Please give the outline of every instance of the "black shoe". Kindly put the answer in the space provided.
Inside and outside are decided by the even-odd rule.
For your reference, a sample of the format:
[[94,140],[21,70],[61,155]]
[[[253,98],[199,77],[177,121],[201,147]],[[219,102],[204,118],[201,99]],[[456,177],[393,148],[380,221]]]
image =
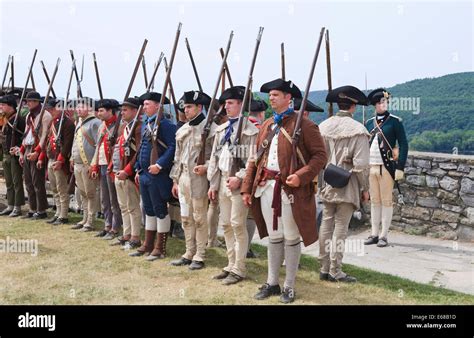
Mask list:
[[254,298],[258,300],[262,300],[274,295],[278,295],[281,293],[281,289],[279,285],[274,285],[272,286],[267,283],[264,283],[259,289],[260,291],[256,294],[255,294]]
[[138,249],[141,245],[141,241],[139,240],[128,240],[122,247],[122,249],[125,250]]
[[377,244],[379,239],[378,236],[369,236],[364,242],[365,245],[368,245]]
[[377,246],[378,247],[384,247],[388,246],[388,242],[387,238],[383,237],[379,238]]
[[171,261],[169,265],[176,266],[190,265],[193,261],[185,258],[183,257],[179,258],[181,259]]
[[22,215],[20,214],[22,214],[20,209],[13,209],[13,210],[9,215],[9,217],[17,217]]
[[46,219],[47,218],[47,214],[46,212],[40,213],[37,212],[33,214],[32,220]]
[[188,270],[198,270],[204,268],[204,262],[202,261],[197,261],[193,260],[191,264],[190,264],[188,268],[190,269]]
[[139,257],[145,255],[145,252],[139,251],[138,250],[132,253],[129,253],[129,256],[132,257]]
[[110,245],[111,246],[116,246],[121,245],[119,246],[124,246],[129,240],[124,238],[123,236],[119,236],[116,240],[116,241],[111,242]]
[[49,224],[54,224],[59,217],[58,216],[54,216],[53,218],[47,221],[45,222]]
[[222,284],[225,285],[231,285],[236,284],[241,281],[244,280],[244,277],[238,275],[232,272],[226,277],[226,278],[222,280]]
[[285,287],[282,292],[280,298],[280,302],[287,304],[290,303],[294,302],[295,298],[295,293],[294,289],[289,287]]
[[56,221],[53,223],[51,224],[56,225],[68,224],[68,219],[66,218],[62,218],[58,217]]
[[108,234],[108,231],[104,229],[105,230],[102,230],[95,235],[95,237],[103,237]]
[[329,273],[325,273],[321,272],[319,274],[319,279],[323,281],[328,281],[329,279]]
[[224,279],[231,273],[227,271],[222,271],[220,274],[213,276],[213,279],[220,280],[220,279]]
[[354,277],[347,275],[345,277],[337,278],[332,277],[334,276],[329,275],[328,278],[329,281],[334,282],[352,283],[358,282],[356,281],[358,280]]
[[7,207],[8,208],[6,208],[0,212],[0,216],[6,216],[10,214],[14,209],[11,209]]
[[27,214],[25,214],[25,215],[20,218],[22,219],[29,219],[33,217],[35,213],[33,212],[27,212]]
[[70,229],[74,230],[78,230],[83,228],[83,224],[79,224],[79,223],[70,227],[72,228]]
[[246,255],[246,258],[251,259],[256,258],[258,257],[250,248]]

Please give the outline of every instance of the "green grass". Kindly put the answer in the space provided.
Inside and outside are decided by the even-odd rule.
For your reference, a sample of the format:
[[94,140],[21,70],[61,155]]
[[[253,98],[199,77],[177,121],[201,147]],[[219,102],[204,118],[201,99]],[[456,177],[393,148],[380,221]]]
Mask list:
[[[247,260],[248,278],[237,285],[224,286],[210,277],[220,272],[227,262],[225,251],[220,248],[207,249],[206,269],[191,272],[185,267],[173,267],[169,265],[170,260],[177,258],[184,252],[184,241],[172,238],[169,242],[167,259],[148,263],[142,258],[132,258],[117,247],[108,246],[110,242],[93,237],[95,233],[84,233],[70,230],[68,226],[53,227],[42,222],[1,217],[0,222],[0,238],[25,239],[37,239],[39,243],[39,255],[35,257],[24,253],[0,253],[0,263],[2,267],[2,283],[0,287],[0,304],[180,304],[197,305],[212,304],[218,305],[241,304],[280,304],[276,296],[262,302],[252,299],[258,287],[266,281],[266,247],[254,244],[252,248],[260,258]],[[319,262],[313,257],[303,255],[296,282],[297,304],[352,304],[474,304],[474,296],[414,282],[398,277],[344,264],[344,271],[358,278],[358,283],[352,285],[318,281]],[[70,220],[76,222],[80,220],[79,215],[73,214]],[[284,278],[284,267],[280,274],[280,283]],[[101,228],[103,222],[97,222],[97,229]]]

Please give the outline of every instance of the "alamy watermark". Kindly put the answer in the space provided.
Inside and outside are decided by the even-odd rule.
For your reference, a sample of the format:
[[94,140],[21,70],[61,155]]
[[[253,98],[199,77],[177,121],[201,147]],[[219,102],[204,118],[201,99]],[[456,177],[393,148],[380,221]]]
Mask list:
[[333,241],[331,238],[325,241],[325,252],[342,253],[353,253],[359,256],[365,256],[365,249],[364,240],[360,239],[351,239],[341,240],[343,239]]
[[386,105],[385,110],[391,111],[405,111],[412,112],[412,114],[416,115],[420,114],[420,101],[421,101],[420,97],[399,97],[391,96],[388,102]]
[[30,253],[31,255],[36,257],[38,254],[38,240],[34,239],[17,239],[11,238],[7,235],[6,239],[0,239],[0,253]]

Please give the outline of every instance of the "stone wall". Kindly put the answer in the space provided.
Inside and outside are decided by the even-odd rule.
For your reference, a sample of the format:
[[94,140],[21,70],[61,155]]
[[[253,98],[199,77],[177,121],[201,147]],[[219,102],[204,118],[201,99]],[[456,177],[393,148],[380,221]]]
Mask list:
[[[474,156],[457,155],[434,153],[410,152],[408,158],[405,170],[405,180],[399,185],[404,197],[405,205],[395,204],[392,228],[409,233],[454,240],[474,241]],[[397,201],[398,190],[394,189],[394,201]]]

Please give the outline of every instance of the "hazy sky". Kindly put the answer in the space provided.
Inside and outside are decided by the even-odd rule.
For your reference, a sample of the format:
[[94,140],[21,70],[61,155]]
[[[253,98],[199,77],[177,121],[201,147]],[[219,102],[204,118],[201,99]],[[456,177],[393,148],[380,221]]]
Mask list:
[[[235,84],[245,84],[259,26],[265,26],[254,75],[254,90],[259,88],[261,84],[280,76],[280,43],[285,42],[287,77],[304,89],[321,27],[324,26],[330,30],[333,86],[350,84],[364,88],[364,77],[367,72],[369,88],[392,85],[415,79],[473,70],[473,1],[457,2],[419,2],[357,1],[345,2],[285,1],[101,1],[0,1],[0,71],[2,77],[9,53],[15,55],[15,84],[22,87],[34,48],[39,48],[34,73],[37,88],[45,95],[46,84],[39,61],[43,59],[51,76],[57,57],[61,58],[60,69],[54,87],[58,96],[65,96],[71,65],[69,49],[73,49],[77,58],[85,56],[84,79],[82,85],[84,95],[98,97],[98,93],[91,53],[96,52],[104,96],[123,99],[140,48],[145,37],[150,41],[145,53],[149,75],[160,52],[170,53],[178,23],[182,21],[183,27],[172,76],[177,98],[185,91],[197,88],[183,38],[188,37],[204,90],[211,95],[216,82],[220,64],[219,47],[225,47],[231,30],[235,33],[228,63]],[[311,90],[327,88],[325,52],[322,48]],[[145,89],[142,73],[140,69],[131,94],[142,94]],[[156,92],[163,90],[164,70],[160,68],[155,87]]]

